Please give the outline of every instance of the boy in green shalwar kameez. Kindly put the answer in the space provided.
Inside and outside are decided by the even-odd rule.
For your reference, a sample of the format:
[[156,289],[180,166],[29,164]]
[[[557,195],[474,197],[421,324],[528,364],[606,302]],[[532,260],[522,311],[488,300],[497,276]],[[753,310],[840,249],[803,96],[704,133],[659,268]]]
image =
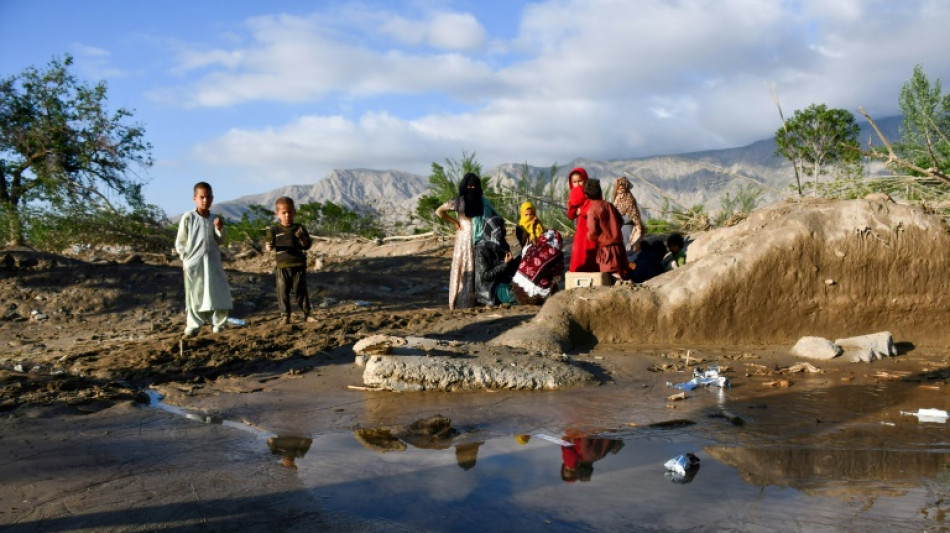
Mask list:
[[180,220],[175,246],[183,264],[184,276],[186,324],[185,329],[185,336],[195,336],[202,324],[211,323],[213,332],[220,332],[224,327],[228,316],[228,312],[232,307],[232,299],[226,275],[222,266],[219,245],[225,241],[223,222],[221,217],[212,217],[210,211],[213,200],[212,186],[205,182],[199,182],[194,187],[194,201],[197,209],[185,213]]

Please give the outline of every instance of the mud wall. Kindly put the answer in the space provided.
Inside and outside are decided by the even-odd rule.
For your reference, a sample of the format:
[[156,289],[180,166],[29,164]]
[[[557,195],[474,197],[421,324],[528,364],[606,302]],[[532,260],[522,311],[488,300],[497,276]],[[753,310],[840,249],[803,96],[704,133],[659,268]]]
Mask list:
[[554,296],[532,322],[495,339],[498,343],[544,349],[566,349],[576,342],[593,341],[604,343],[791,344],[805,334],[833,339],[884,330],[892,332],[896,341],[927,345],[946,345],[950,339],[950,328],[940,327],[950,319],[950,233],[940,219],[917,208],[897,204],[885,199],[842,201],[811,200],[778,204],[761,210],[735,226],[697,235],[688,249],[688,265],[636,287],[577,289]]

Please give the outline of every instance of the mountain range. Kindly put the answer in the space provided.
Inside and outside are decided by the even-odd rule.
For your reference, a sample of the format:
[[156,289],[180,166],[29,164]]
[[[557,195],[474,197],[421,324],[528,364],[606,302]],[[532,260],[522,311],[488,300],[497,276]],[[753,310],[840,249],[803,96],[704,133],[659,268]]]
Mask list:
[[[510,163],[499,165],[483,173],[497,189],[513,191],[522,176],[526,176],[532,190],[541,191],[549,198],[566,198],[567,176],[573,167],[584,167],[591,178],[600,178],[606,192],[617,176],[627,176],[640,206],[650,214],[658,214],[665,202],[683,207],[702,204],[710,214],[718,211],[724,194],[734,194],[742,187],[754,185],[762,190],[760,205],[770,203],[789,195],[795,176],[789,160],[775,154],[776,144],[773,138],[735,148],[607,161],[600,161],[578,158],[560,167],[551,179],[550,168]],[[393,170],[343,169],[332,171],[312,184],[284,186],[264,193],[246,196],[217,204],[215,210],[228,218],[237,219],[253,204],[271,206],[279,196],[289,196],[300,204],[311,202],[331,202],[361,211],[375,213],[385,224],[409,223],[420,197],[425,194],[429,184],[426,176]],[[896,139],[902,118],[898,116],[876,121],[888,140]],[[879,144],[872,130],[864,122],[859,139],[863,143]],[[513,207],[530,198],[510,194]],[[868,170],[873,174],[883,172],[881,165],[873,162]]]

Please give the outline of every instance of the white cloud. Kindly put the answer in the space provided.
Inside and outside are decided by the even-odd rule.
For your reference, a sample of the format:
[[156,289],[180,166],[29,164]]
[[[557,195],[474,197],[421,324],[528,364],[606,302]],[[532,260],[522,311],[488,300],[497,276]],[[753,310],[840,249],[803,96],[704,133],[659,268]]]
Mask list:
[[438,49],[463,51],[477,49],[485,43],[486,36],[484,28],[473,15],[465,13],[438,12],[423,20],[414,20],[399,16],[394,16],[382,22],[379,27],[380,31],[402,43],[415,46],[425,44]]
[[428,31],[428,42],[433,46],[440,48],[454,50],[473,50],[481,46],[485,40],[485,30],[473,15],[462,13],[439,13],[430,20]]
[[[816,102],[855,111],[860,104],[881,116],[898,112],[896,96],[916,63],[923,63],[930,77],[950,78],[943,35],[950,20],[950,5],[938,0],[818,2],[775,2],[744,0],[702,1],[551,0],[525,7],[516,39],[493,51],[510,50],[511,59],[497,63],[483,54],[486,41],[496,42],[471,14],[442,11],[410,18],[383,13],[358,18],[351,12],[335,24],[330,16],[254,18],[247,45],[182,55],[182,68],[205,69],[189,92],[192,106],[224,106],[253,101],[312,102],[340,96],[352,115],[306,115],[278,126],[235,129],[198,147],[206,163],[249,169],[253,175],[290,182],[313,179],[333,167],[399,168],[425,173],[430,161],[456,156],[462,149],[475,151],[484,164],[527,161],[540,166],[577,157],[612,158],[736,146],[770,136],[779,124],[768,86],[774,82],[786,113]],[[371,96],[381,102],[389,94],[433,94],[460,104],[465,111],[423,110],[410,117],[398,111],[360,111],[359,100]],[[397,41],[380,45],[379,36]]]

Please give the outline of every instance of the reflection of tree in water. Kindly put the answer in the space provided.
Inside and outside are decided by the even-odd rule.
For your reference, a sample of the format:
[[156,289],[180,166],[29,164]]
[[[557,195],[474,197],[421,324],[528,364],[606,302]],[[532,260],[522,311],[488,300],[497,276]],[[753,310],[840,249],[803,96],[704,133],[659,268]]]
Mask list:
[[308,451],[312,442],[311,438],[291,436],[277,436],[268,438],[267,443],[272,454],[281,456],[283,465],[290,468],[296,469],[295,459],[304,457]]
[[623,446],[623,441],[614,439],[581,437],[572,439],[565,435],[564,440],[572,443],[573,446],[561,446],[562,456],[561,477],[563,481],[570,482],[580,481],[585,482],[590,481],[593,471],[593,463],[601,459],[609,453],[617,454]]
[[[443,450],[452,447],[451,441],[462,433],[452,427],[451,420],[440,415],[419,420],[408,425],[373,428],[362,428],[354,431],[354,437],[367,449],[382,453],[407,450],[408,445],[421,449]],[[477,455],[481,442],[468,442],[455,445],[455,453],[458,466],[468,471],[476,465]]]

